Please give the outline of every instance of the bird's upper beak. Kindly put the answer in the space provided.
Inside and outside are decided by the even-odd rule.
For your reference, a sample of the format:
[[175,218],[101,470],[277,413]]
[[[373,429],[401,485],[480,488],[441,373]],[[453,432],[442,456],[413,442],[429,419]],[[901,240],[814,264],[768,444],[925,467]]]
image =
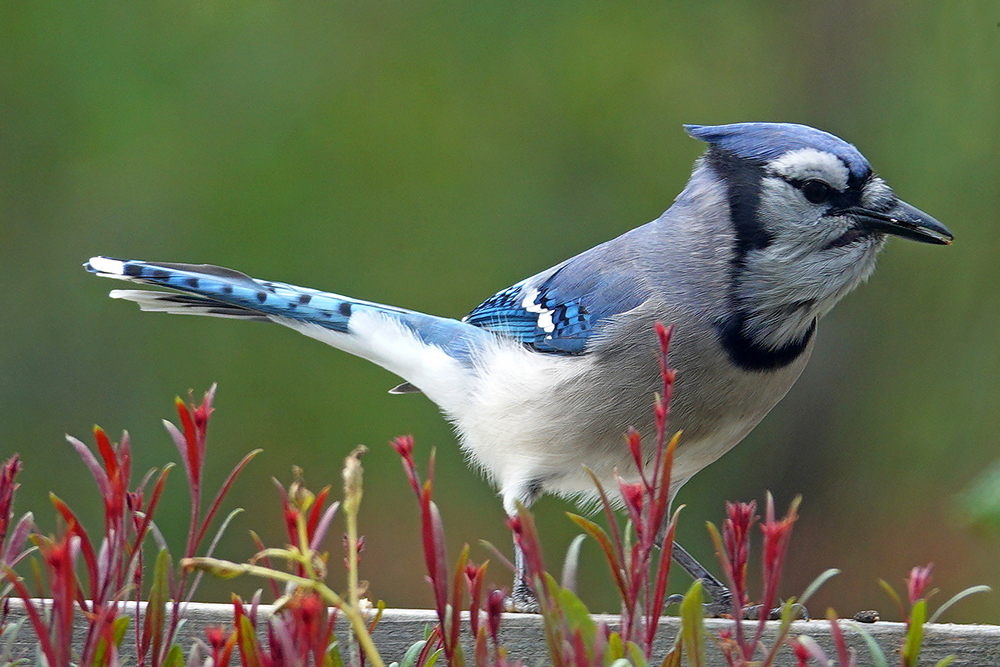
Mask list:
[[874,231],[890,234],[926,243],[949,245],[955,238],[950,231],[933,217],[902,201],[898,201],[895,207],[886,212],[879,212],[861,207],[852,207],[844,211],[857,219],[860,225]]

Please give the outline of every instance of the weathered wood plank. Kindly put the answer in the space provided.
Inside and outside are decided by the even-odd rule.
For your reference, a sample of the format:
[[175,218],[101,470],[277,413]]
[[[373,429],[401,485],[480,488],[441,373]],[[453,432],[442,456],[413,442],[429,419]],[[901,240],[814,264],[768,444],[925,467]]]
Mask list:
[[[995,667],[1000,665],[1000,626],[939,624],[927,624],[925,628],[925,641],[920,664],[932,665],[945,656],[955,655],[954,667]],[[423,636],[424,628],[437,622],[433,611],[425,610],[387,609],[373,637],[386,661],[398,660],[409,646]],[[523,659],[529,666],[545,659],[547,652],[539,616],[531,614],[504,614],[501,635],[502,643],[508,647],[509,657]],[[204,637],[204,627],[211,625],[230,625],[232,621],[232,606],[221,604],[191,603],[187,609],[180,639],[186,653],[196,637]],[[902,623],[880,622],[863,626],[884,650],[890,665],[898,664],[898,649],[902,644],[905,627]],[[793,623],[791,636],[808,635],[814,638],[832,658],[834,653],[828,621],[798,621]],[[843,620],[841,624],[850,645],[857,650],[860,666],[873,666],[867,647],[851,621]],[[663,618],[658,636],[656,655],[662,656],[674,641],[679,625],[678,618]],[[34,662],[35,643],[29,624],[25,622],[15,644],[15,656],[22,655]],[[733,627],[733,620],[706,619],[706,632],[713,638],[722,630]],[[714,641],[710,641],[708,647],[709,667],[725,667],[725,663]],[[21,600],[11,600],[10,618],[15,621],[26,616]],[[790,650],[786,646],[777,665],[793,667],[796,663]],[[778,622],[769,622],[764,641],[769,645]],[[594,618],[615,627],[618,616],[600,615]],[[346,622],[338,623],[339,634],[345,639]],[[261,609],[262,618],[266,618],[273,609],[264,605]],[[127,655],[131,640],[127,636],[123,652]]]

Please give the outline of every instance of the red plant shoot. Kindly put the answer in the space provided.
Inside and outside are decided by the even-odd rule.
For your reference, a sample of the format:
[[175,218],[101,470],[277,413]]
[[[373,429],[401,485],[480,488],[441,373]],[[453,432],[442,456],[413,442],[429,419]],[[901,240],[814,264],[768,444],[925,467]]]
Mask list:
[[931,581],[931,572],[933,568],[933,563],[926,566],[916,566],[912,568],[906,581],[908,597],[911,607],[919,600],[928,597],[925,593]]
[[[464,550],[455,574],[449,596],[449,580],[443,524],[437,505],[432,501],[435,455],[432,449],[428,462],[427,479],[422,483],[413,457],[414,443],[412,436],[402,436],[394,439],[391,444],[400,457],[406,474],[419,505],[420,513],[421,536],[428,581],[432,588],[436,612],[439,620],[436,636],[445,655],[446,662],[450,665],[464,664],[459,638],[459,601],[461,597],[461,579],[464,574],[468,551],[468,547]],[[430,638],[427,645],[428,651],[431,644]]]
[[[743,665],[753,660],[756,652],[762,648],[761,640],[773,607],[777,599],[777,593],[800,498],[793,500],[785,517],[776,520],[773,497],[768,493],[764,521],[759,523],[763,536],[762,559],[763,591],[761,602],[756,608],[749,608],[749,595],[746,578],[752,529],[759,521],[755,502],[726,504],[726,518],[723,523],[721,536],[710,524],[710,532],[715,543],[718,558],[732,595],[732,615],[735,620],[734,632],[724,631],[719,633],[719,645],[729,665]],[[749,610],[756,619],[756,627],[751,637],[747,636],[744,624]],[[770,664],[782,643],[777,641],[766,653],[763,664]]]
[[15,454],[0,466],[0,567],[14,567],[27,553],[24,547],[26,539],[34,526],[33,516],[30,512],[23,515],[17,522],[12,524],[14,517],[14,497],[19,485],[15,479],[23,467],[19,456]]
[[[134,624],[137,666],[163,666],[173,647],[184,603],[194,591],[186,572],[176,577],[171,572],[170,559],[153,522],[171,466],[148,472],[133,488],[131,445],[127,432],[114,444],[102,428],[94,427],[94,450],[75,438],[66,436],[95,481],[102,502],[104,523],[102,535],[89,534],[70,507],[56,495],[50,498],[63,525],[54,536],[33,535],[40,553],[41,580],[49,582],[49,591],[39,590],[33,596],[10,566],[24,555],[21,546],[32,525],[28,514],[9,530],[14,476],[21,466],[15,457],[0,469],[0,536],[5,576],[25,602],[27,613],[48,665],[70,664],[72,629],[78,607],[86,621],[84,636],[72,660],[99,667],[118,663],[117,648],[127,624],[122,615],[125,601],[147,599],[145,616],[140,620],[137,604]],[[167,429],[173,439],[187,471],[192,506],[186,553],[193,553],[201,543],[223,499],[239,472],[257,452],[249,453],[229,474],[204,517],[199,513],[207,429],[215,387],[211,387],[199,405],[176,402],[182,429],[167,423]],[[154,569],[146,567],[144,547],[151,532],[161,544]],[[51,598],[51,613],[43,614],[34,598],[47,593]],[[82,563],[83,576],[77,577],[77,565]],[[153,572],[153,579],[144,578],[147,568]]]
[[583,517],[571,515],[572,519],[601,545],[622,600],[622,639],[639,644],[647,657],[651,655],[657,627],[665,605],[667,579],[669,574],[677,515],[669,518],[671,494],[671,477],[674,451],[678,441],[679,433],[668,440],[666,433],[669,410],[676,374],[668,365],[669,344],[673,328],[657,323],[656,333],[660,348],[660,371],[662,388],[653,405],[656,428],[655,448],[651,460],[644,451],[640,434],[634,430],[627,432],[626,441],[638,475],[638,481],[619,480],[619,491],[636,540],[626,541],[624,530],[618,527],[612,503],[597,478],[593,476],[610,533]]

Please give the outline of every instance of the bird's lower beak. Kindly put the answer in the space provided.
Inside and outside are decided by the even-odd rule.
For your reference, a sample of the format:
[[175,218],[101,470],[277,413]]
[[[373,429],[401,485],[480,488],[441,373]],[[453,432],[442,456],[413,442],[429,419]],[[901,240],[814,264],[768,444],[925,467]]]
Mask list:
[[860,225],[871,230],[894,235],[926,243],[949,245],[955,237],[947,228],[931,216],[900,200],[895,207],[884,213],[860,207],[854,207],[845,211],[855,217]]

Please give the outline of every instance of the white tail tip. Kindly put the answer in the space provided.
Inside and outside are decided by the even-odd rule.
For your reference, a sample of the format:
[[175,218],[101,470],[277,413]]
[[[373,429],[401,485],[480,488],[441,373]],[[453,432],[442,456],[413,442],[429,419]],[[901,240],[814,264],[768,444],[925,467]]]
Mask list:
[[113,275],[124,275],[124,268],[125,262],[100,256],[90,258],[89,262],[90,266],[99,273]]

